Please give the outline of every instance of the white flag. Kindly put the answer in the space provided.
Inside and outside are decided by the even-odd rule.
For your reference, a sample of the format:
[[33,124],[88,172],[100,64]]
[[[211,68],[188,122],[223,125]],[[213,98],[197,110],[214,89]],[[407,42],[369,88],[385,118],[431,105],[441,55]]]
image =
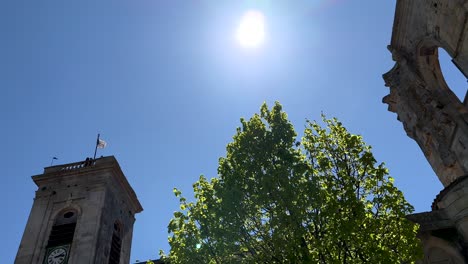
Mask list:
[[100,139],[98,141],[97,148],[101,148],[101,149],[105,148],[107,144],[104,140]]

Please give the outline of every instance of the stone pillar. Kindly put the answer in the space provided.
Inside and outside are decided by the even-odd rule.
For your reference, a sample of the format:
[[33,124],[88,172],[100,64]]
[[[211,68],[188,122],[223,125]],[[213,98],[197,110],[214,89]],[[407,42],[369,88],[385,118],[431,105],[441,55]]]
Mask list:
[[445,49],[451,56],[453,62],[464,75],[468,77],[468,0],[397,0],[391,43],[388,47],[396,66],[383,76],[386,84],[390,89],[390,93],[383,100],[388,106],[389,111],[396,113],[408,136],[416,141],[444,187],[433,203],[432,211],[407,216],[412,221],[420,224],[420,237],[423,243],[425,255],[423,263],[468,263],[468,179],[468,152],[468,117],[467,98],[462,103],[450,89],[445,81],[439,65],[438,54],[439,49]]

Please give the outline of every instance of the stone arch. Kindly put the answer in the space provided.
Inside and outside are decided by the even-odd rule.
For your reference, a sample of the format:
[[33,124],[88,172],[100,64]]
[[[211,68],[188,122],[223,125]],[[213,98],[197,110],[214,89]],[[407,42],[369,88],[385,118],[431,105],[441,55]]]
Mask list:
[[73,239],[74,232],[76,228],[77,222],[78,224],[78,219],[81,214],[81,212],[80,207],[76,206],[70,206],[70,205],[58,210],[57,210],[51,219],[51,224],[52,228],[49,235],[49,241],[50,243],[51,236],[54,235],[54,232],[60,232],[60,226],[69,226],[70,230],[72,229],[73,231],[70,238],[69,239],[69,243],[71,243]]
[[45,246],[45,258],[50,258],[54,255],[48,255],[50,254],[54,254],[54,252],[58,252],[62,255],[55,256],[55,258],[59,257],[61,261],[66,261],[70,256],[70,248],[73,243],[77,224],[81,211],[79,207],[75,206],[67,206],[56,211],[50,216],[52,216],[49,220],[49,228]]
[[467,122],[468,110],[448,85],[441,70],[439,59],[439,49],[446,49],[451,53],[450,46],[432,37],[428,37],[421,40],[415,45],[412,53],[404,53],[396,59],[398,64],[404,65],[404,76],[413,76],[405,79],[394,75],[400,83],[389,83],[399,90],[394,100],[401,102],[395,109],[399,116],[406,115],[407,117],[401,119],[409,136],[417,141],[442,183],[446,186],[458,177],[465,174],[468,169],[466,165],[459,162],[459,157],[465,155],[467,145],[460,131],[468,130]]
[[463,105],[467,106],[466,98],[468,86],[467,83],[467,78],[461,70],[457,65],[454,60],[454,56],[450,54],[447,50],[440,46],[439,51],[439,62],[442,74],[443,75],[448,87],[452,90],[459,100]]
[[449,45],[445,44],[440,40],[436,40],[432,38],[421,40],[416,49],[416,55],[415,53],[417,70],[420,76],[424,81],[426,88],[432,90],[443,105],[449,104],[456,105],[458,108],[462,106],[462,102],[448,85],[446,81],[440,66],[439,55],[439,49],[443,49],[451,56],[453,56]]
[[120,220],[116,220],[113,225],[113,231],[117,232],[120,236],[123,236],[123,233],[124,227],[121,221]]
[[52,215],[51,219],[55,224],[55,219],[61,215],[62,215],[68,211],[73,211],[76,213],[77,219],[82,215],[82,211],[81,207],[75,204],[69,204],[55,211]]
[[63,210],[56,216],[54,221],[54,225],[61,225],[73,223],[77,224],[78,215],[77,211],[73,209],[68,209]]
[[388,48],[392,53],[392,59],[397,62],[397,66],[384,75],[386,86],[390,86],[390,94],[384,97],[384,102],[389,105],[389,110],[396,113],[409,137],[413,138],[418,144],[443,185],[447,186],[459,177],[468,174],[468,162],[466,158],[468,154],[468,109],[455,94],[444,78],[440,65],[438,53],[439,49],[444,49],[451,57],[453,62],[463,75],[468,79],[468,12],[468,3],[462,0],[446,1],[433,0],[429,1],[419,0],[412,1],[397,1],[391,43]]
[[424,241],[424,247],[425,263],[431,264],[434,263],[441,263],[460,264],[464,264],[465,262],[464,258],[457,249],[456,246],[442,239],[432,236],[428,236]]

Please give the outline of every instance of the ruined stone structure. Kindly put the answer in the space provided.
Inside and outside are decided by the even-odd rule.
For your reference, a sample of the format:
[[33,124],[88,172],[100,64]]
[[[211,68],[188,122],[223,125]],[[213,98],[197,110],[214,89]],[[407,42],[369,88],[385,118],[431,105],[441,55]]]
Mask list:
[[94,263],[125,264],[129,263],[133,226],[135,219],[134,215],[143,209],[114,156],[95,159],[87,159],[86,161],[44,168],[43,174],[32,177],[38,187],[32,208],[14,264],[31,264]]
[[468,175],[468,124],[468,111],[466,99],[462,103],[446,84],[439,65],[438,54],[439,49],[444,49],[452,58],[454,63],[464,75],[468,77],[468,0],[398,0],[397,3],[391,43],[388,47],[396,64],[384,77],[386,84],[390,89],[390,93],[382,100],[389,105],[389,111],[395,112],[402,123],[407,134],[417,142],[445,189],[436,198],[432,207],[432,211],[408,216],[409,219],[421,225],[420,234],[424,247],[424,263],[468,263]]

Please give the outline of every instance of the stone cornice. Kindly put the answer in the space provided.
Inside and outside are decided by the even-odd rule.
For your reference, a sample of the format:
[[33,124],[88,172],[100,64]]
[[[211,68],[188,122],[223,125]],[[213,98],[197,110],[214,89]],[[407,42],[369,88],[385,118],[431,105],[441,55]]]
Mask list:
[[96,175],[96,177],[100,174],[107,172],[109,172],[116,181],[121,189],[126,195],[132,207],[132,212],[137,213],[144,211],[133,189],[126,178],[121,169],[120,166],[114,156],[109,156],[96,159],[97,160],[90,160],[54,166],[44,168],[44,173],[39,175],[32,176],[33,182],[39,187],[52,183],[61,182],[66,182],[81,176],[89,176]]

